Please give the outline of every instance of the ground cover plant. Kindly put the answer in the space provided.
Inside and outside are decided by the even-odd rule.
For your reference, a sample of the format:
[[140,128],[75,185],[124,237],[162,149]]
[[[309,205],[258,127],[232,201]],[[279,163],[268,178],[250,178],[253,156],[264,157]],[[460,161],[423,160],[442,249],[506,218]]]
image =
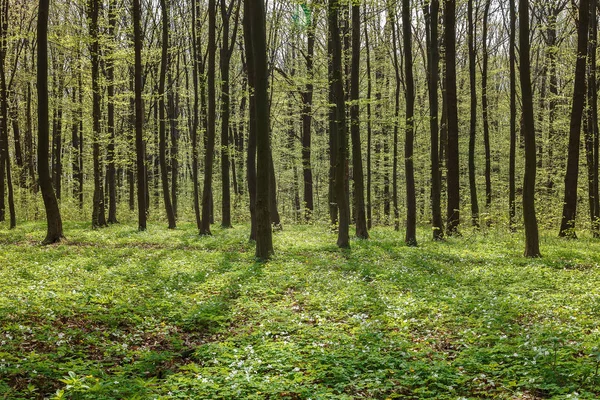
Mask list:
[[351,252],[337,249],[326,226],[292,226],[276,234],[276,255],[269,263],[256,263],[245,225],[217,232],[213,237],[200,237],[191,223],[173,231],[156,226],[143,233],[127,223],[91,232],[86,224],[68,222],[69,241],[53,246],[38,245],[45,227],[40,223],[24,223],[14,231],[0,231],[0,398],[15,399],[50,398],[78,399],[169,398],[341,399],[362,398],[497,398],[501,399],[590,398],[600,397],[600,329],[600,257],[591,237],[569,242],[543,233],[544,259],[524,259],[521,254],[521,235],[491,230],[464,232],[464,236],[437,243],[427,241],[428,229],[419,230],[421,248],[406,247],[400,234],[388,228],[374,228],[369,241],[353,240]]

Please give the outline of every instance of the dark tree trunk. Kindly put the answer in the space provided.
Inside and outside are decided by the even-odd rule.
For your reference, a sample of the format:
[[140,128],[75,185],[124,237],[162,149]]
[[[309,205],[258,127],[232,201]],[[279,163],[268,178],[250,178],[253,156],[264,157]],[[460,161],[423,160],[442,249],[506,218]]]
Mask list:
[[407,224],[405,240],[406,244],[410,246],[417,246],[416,231],[416,201],[415,184],[413,155],[414,143],[414,113],[415,93],[413,73],[412,40],[412,31],[410,5],[410,0],[403,0],[402,7],[402,15],[404,47],[404,55],[406,90],[405,94],[406,102],[405,162],[407,193]]
[[349,231],[350,213],[346,195],[346,187],[347,183],[346,176],[347,148],[347,143],[344,87],[344,83],[342,75],[342,44],[338,22],[339,0],[329,0],[328,5],[329,32],[332,50],[331,54],[332,58],[332,77],[331,86],[335,117],[336,132],[335,139],[336,154],[335,163],[335,191],[339,214],[338,238],[337,243],[338,247],[343,248],[350,248]]
[[170,65],[169,48],[169,6],[166,0],[160,0],[160,4],[162,12],[162,50],[160,76],[158,95],[159,99],[158,103],[159,119],[159,158],[163,197],[168,223],[168,229],[176,229],[176,223],[172,203],[170,190],[166,157],[166,148],[167,144],[166,131],[166,122],[165,87],[167,71]]
[[458,227],[460,223],[460,185],[459,146],[457,96],[456,69],[456,0],[445,0],[445,16],[444,20],[445,24],[444,36],[445,42],[446,94],[445,99],[447,110],[447,188],[448,192],[447,201],[447,233],[449,237],[458,233]]
[[334,79],[333,53],[334,49],[330,32],[328,35],[328,69],[329,91],[328,95],[329,105],[328,115],[329,131],[329,169],[328,178],[329,188],[328,192],[329,210],[330,222],[332,226],[336,226],[338,222],[338,209],[337,192],[335,186],[337,150],[336,140],[337,136],[336,109],[332,106],[335,102],[333,85]]
[[255,69],[254,56],[252,46],[251,14],[249,9],[252,5],[251,0],[244,0],[244,11],[243,24],[246,59],[245,68],[247,73],[249,88],[249,128],[247,166],[247,179],[249,199],[249,209],[251,217],[251,225],[250,240],[256,240],[257,236],[257,217],[256,213],[257,179],[256,159],[257,155],[257,124],[255,86]]
[[314,211],[313,190],[313,177],[311,161],[311,139],[312,110],[313,102],[313,64],[315,41],[316,19],[313,12],[311,22],[307,31],[307,42],[306,65],[307,81],[305,89],[302,93],[303,108],[302,111],[302,160],[304,188],[304,198],[305,216],[306,222],[310,220]]
[[[107,223],[114,224],[118,222],[117,217],[116,175],[115,160],[115,142],[116,138],[115,129],[115,102],[114,98],[115,94],[114,61],[110,56],[106,61],[107,88],[108,102],[108,129],[109,141],[107,151],[107,181],[109,202]],[[111,39],[115,37],[115,28],[117,24],[114,0],[109,0],[108,19],[109,26],[108,29],[108,35]]]
[[193,117],[192,128],[190,133],[192,149],[192,170],[193,200],[196,225],[199,231],[201,228],[201,212],[199,198],[199,182],[198,163],[199,159],[198,138],[199,114],[199,76],[201,60],[200,30],[201,24],[199,16],[199,6],[196,0],[192,0],[192,42],[193,64],[193,80],[194,96]]
[[19,172],[19,185],[22,189],[27,187],[27,170],[24,165],[22,145],[21,128],[19,121],[19,111],[18,106],[19,100],[17,97],[16,93],[13,93],[13,98],[12,103],[9,107],[10,118],[12,125],[14,141],[15,159]]
[[527,257],[540,257],[538,229],[535,207],[536,152],[535,139],[535,126],[533,108],[533,99],[531,86],[530,69],[529,16],[529,2],[525,0],[519,0],[519,34],[520,56],[520,76],[522,99],[525,148],[525,168],[523,194],[523,207],[525,230],[525,251],[524,255]]
[[137,177],[138,185],[137,189],[138,209],[138,223],[140,231],[146,231],[146,195],[147,189],[146,184],[145,157],[145,149],[143,139],[143,125],[144,119],[142,97],[143,84],[142,77],[142,61],[141,57],[142,43],[141,20],[141,11],[140,0],[133,0],[133,13],[135,62],[134,69],[135,91],[135,119],[137,166]]
[[471,206],[471,213],[472,225],[478,227],[479,225],[479,208],[477,196],[475,156],[477,120],[477,101],[476,78],[476,59],[475,34],[473,0],[468,0],[468,36],[469,58],[470,105],[470,125],[468,162],[469,168],[469,182]]
[[47,220],[47,235],[43,242],[45,244],[50,244],[58,242],[63,238],[62,222],[59,208],[52,184],[49,168],[48,145],[49,141],[48,106],[48,28],[49,0],[40,0],[38,9],[37,38],[38,42],[37,47],[38,52],[37,71],[38,106],[38,147],[37,151],[38,161],[38,169],[39,183],[45,207]]
[[79,162],[79,148],[80,134],[79,130],[80,120],[79,122],[80,111],[78,108],[78,101],[77,97],[78,89],[75,85],[72,89],[72,112],[71,119],[72,117],[71,134],[72,160],[73,180],[73,197],[75,201],[79,201],[79,181],[80,177]]
[[98,19],[99,13],[99,0],[89,0],[89,14],[90,20],[89,33],[91,37],[91,50],[93,106],[93,128],[92,132],[93,148],[93,164],[94,186],[92,224],[93,228],[103,227],[107,225],[105,216],[104,197],[102,179],[102,174],[100,146],[101,125],[100,127],[101,110],[100,71],[99,31]]
[[233,0],[231,2],[231,7],[227,7],[224,0],[220,0],[220,6],[222,22],[222,35],[220,57],[221,87],[221,171],[222,197],[222,227],[227,228],[231,227],[231,200],[230,177],[229,121],[230,121],[230,84],[229,79],[230,57],[229,45],[230,25],[230,12],[233,5]]
[[370,47],[368,32],[368,27],[366,21],[367,18],[366,13],[366,2],[364,3],[364,31],[366,52],[367,82],[367,161],[367,182],[366,193],[367,191],[366,207],[367,229],[372,229],[372,207],[371,188],[372,184],[371,161],[372,133],[371,108],[372,83],[371,76],[371,70]]
[[[2,119],[0,133],[0,151],[2,155],[0,158],[2,164],[1,168],[4,169],[8,194],[10,221],[10,229],[16,227],[16,219],[12,181],[11,166],[9,153],[8,118],[8,93],[5,70],[5,65],[7,50],[8,17],[9,5],[7,0],[0,1],[0,13],[1,18],[0,27],[0,88],[1,94],[0,103],[1,115]],[[4,187],[4,180],[1,185]]]
[[[396,22],[395,5],[389,5],[389,11],[390,21],[392,29],[392,41],[393,63],[395,74],[395,96],[394,119],[393,149],[392,172],[392,190],[394,217],[394,230],[399,231],[400,226],[398,200],[398,159],[399,123],[400,105],[401,67],[398,58],[398,41],[396,27]],[[385,184],[384,191],[386,199],[386,215],[389,215],[389,200],[387,200],[389,193],[389,184],[388,175],[386,171],[384,183]],[[387,156],[387,150],[384,150],[386,158]],[[407,194],[408,192],[408,180],[407,178]],[[414,192],[414,178],[413,180],[413,194]],[[408,88],[406,84],[404,88]],[[384,169],[388,170],[384,165]]]
[[596,54],[598,33],[597,20],[597,0],[590,0],[590,19],[588,49],[589,58],[588,67],[587,107],[585,137],[586,156],[588,175],[588,189],[589,209],[592,232],[595,238],[600,237],[600,228],[599,224],[600,212],[600,205],[598,185],[598,140],[599,136],[598,131],[598,106],[596,84],[597,86],[596,69]]
[[[169,91],[168,98],[168,105],[167,116],[169,121],[170,131],[170,137],[171,141],[170,146],[171,178],[171,194],[173,213],[176,220],[178,215],[179,165],[178,152],[179,154],[179,115],[180,111],[179,96],[179,79],[172,76],[170,76],[169,81],[173,89]],[[179,65],[180,55],[178,55],[175,70],[176,71],[180,70]]]
[[252,56],[254,64],[254,76],[256,128],[257,170],[256,195],[256,257],[260,260],[268,260],[273,253],[273,248],[269,200],[269,192],[270,180],[268,175],[271,166],[268,164],[272,161],[270,143],[270,117],[268,87],[269,76],[267,62],[265,8],[263,0],[245,0],[245,13],[250,13],[250,18],[246,19],[250,24],[252,51]]
[[26,96],[27,100],[26,107],[26,121],[25,144],[25,150],[27,161],[27,165],[29,172],[30,186],[34,193],[37,193],[38,187],[38,181],[35,175],[35,157],[33,145],[33,120],[31,103],[32,105],[32,94],[31,83],[27,82],[27,91]]
[[517,118],[516,109],[516,13],[514,0],[510,0],[509,4],[510,22],[509,56],[510,70],[510,139],[509,162],[509,229],[515,232],[516,200],[516,175],[515,171],[516,167],[516,122]]
[[438,118],[439,108],[438,104],[439,64],[439,49],[438,26],[439,0],[432,0],[425,8],[427,40],[428,81],[429,95],[430,121],[431,153],[430,151],[431,163],[431,202],[432,220],[433,240],[442,240],[444,235],[441,208],[441,182],[439,152],[439,122]]
[[351,91],[350,95],[351,103],[350,113],[351,119],[352,157],[353,165],[355,217],[356,223],[356,237],[366,239],[369,237],[365,212],[364,185],[364,181],[360,132],[359,86],[360,60],[360,7],[358,3],[352,5],[352,55],[351,78]]
[[216,39],[216,4],[215,0],[208,0],[208,18],[209,22],[208,33],[208,69],[207,73],[208,95],[208,110],[207,121],[205,158],[204,169],[204,182],[202,204],[202,215],[200,235],[211,235],[210,226],[211,221],[212,197],[212,180],[214,161],[215,133],[216,127],[215,121],[216,117],[215,71]]
[[489,12],[491,4],[491,0],[486,0],[485,5],[483,18],[482,59],[482,96],[482,114],[483,128],[485,159],[485,180],[486,202],[486,208],[489,213],[492,201],[491,168],[490,130],[489,125],[488,92],[488,65],[489,61],[488,42],[488,24]]
[[575,227],[575,222],[577,206],[577,193],[579,169],[579,156],[582,120],[586,91],[586,67],[588,43],[589,11],[589,0],[581,0],[579,8],[579,19],[577,47],[577,56],[573,97],[570,126],[567,166],[565,178],[565,191],[561,224],[559,235],[561,237],[576,238]]

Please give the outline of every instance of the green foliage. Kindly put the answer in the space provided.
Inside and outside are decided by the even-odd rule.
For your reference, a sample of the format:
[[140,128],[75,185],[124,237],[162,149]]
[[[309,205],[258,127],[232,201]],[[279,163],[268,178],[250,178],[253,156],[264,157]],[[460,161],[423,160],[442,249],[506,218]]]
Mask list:
[[527,261],[521,257],[521,237],[490,230],[463,233],[463,238],[436,243],[427,240],[430,233],[426,227],[419,231],[420,249],[405,247],[400,234],[384,227],[372,230],[372,240],[352,242],[352,251],[337,251],[333,234],[323,226],[290,226],[275,236],[277,256],[265,265],[255,263],[252,244],[247,242],[247,226],[215,231],[214,237],[199,237],[190,223],[173,232],[154,225],[141,234],[131,225],[115,225],[101,231],[89,231],[84,223],[67,223],[68,242],[45,248],[35,242],[44,234],[40,223],[27,223],[12,231],[0,231],[0,397],[15,399],[49,397],[57,399],[188,398],[308,399],[395,398],[596,398],[600,395],[599,354],[600,257],[591,238],[568,242],[554,238],[551,231],[542,235],[545,258]]

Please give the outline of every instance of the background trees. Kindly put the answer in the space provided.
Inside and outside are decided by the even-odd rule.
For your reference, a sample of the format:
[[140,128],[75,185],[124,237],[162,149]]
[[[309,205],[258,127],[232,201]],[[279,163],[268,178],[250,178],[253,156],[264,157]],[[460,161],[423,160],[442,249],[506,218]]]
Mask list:
[[[357,222],[357,237],[368,237],[367,228],[391,224],[407,228],[407,242],[413,242],[416,223],[432,223],[434,239],[443,238],[442,207],[446,207],[447,234],[457,233],[461,210],[470,205],[473,220],[517,230],[524,226],[519,198],[530,189],[519,182],[527,169],[524,149],[528,147],[523,72],[530,72],[536,159],[535,198],[547,205],[538,215],[542,227],[556,227],[568,222],[597,232],[598,205],[598,149],[596,71],[597,2],[529,2],[530,67],[517,72],[516,42],[525,34],[514,5],[488,0],[403,2],[383,0],[340,1],[332,5],[315,2],[288,3],[277,0],[265,6],[266,73],[270,156],[266,176],[257,152],[256,112],[255,61],[248,22],[239,30],[236,24],[249,17],[238,1],[196,1],[133,2],[125,9],[118,0],[56,0],[49,15],[48,80],[48,151],[36,136],[44,124],[34,118],[45,102],[36,98],[34,76],[41,67],[35,56],[41,36],[35,26],[38,9],[27,1],[2,1],[0,41],[0,87],[2,91],[0,149],[0,221],[12,210],[13,221],[36,218],[40,206],[35,193],[42,176],[34,172],[44,159],[33,157],[34,151],[48,152],[50,177],[61,207],[71,219],[81,219],[92,210],[94,227],[119,220],[131,220],[137,203],[140,230],[146,228],[146,217],[175,227],[175,220],[195,220],[201,233],[209,235],[215,215],[223,226],[252,220],[251,238],[256,238],[256,189],[265,175],[269,182],[269,207],[273,223],[303,220],[314,222],[330,220],[335,229],[345,230],[340,207],[348,206],[348,223]],[[333,12],[337,18],[340,44],[331,33]],[[352,146],[341,138],[337,133],[351,134]],[[585,157],[574,157],[580,146],[585,149]],[[396,151],[400,142],[405,142],[404,155]],[[558,215],[564,203],[568,216]],[[580,171],[586,171],[586,179],[577,179]],[[554,176],[568,176],[564,183]],[[459,196],[469,190],[468,200]],[[158,207],[161,201],[172,207]]]

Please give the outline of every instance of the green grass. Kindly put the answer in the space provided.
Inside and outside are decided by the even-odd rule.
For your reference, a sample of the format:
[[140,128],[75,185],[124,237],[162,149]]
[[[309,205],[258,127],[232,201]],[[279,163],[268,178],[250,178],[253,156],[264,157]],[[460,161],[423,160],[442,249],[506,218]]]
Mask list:
[[0,230],[0,398],[144,399],[193,398],[249,399],[460,398],[528,399],[545,398],[596,398],[600,395],[600,251],[600,243],[590,238],[571,241],[557,240],[550,231],[542,235],[544,259],[522,259],[522,237],[493,231],[466,233],[464,237],[439,243],[430,242],[428,229],[419,230],[420,248],[405,247],[401,234],[387,228],[374,229],[370,241],[352,241],[352,251],[337,250],[334,235],[324,226],[290,226],[275,235],[276,257],[266,265],[256,263],[245,225],[229,230],[215,229],[213,237],[200,237],[189,223],[172,232],[153,224],[146,233],[138,233],[133,225],[119,225],[98,231],[89,230],[86,223],[68,223],[65,229],[69,241],[55,246],[39,246],[45,230],[41,223],[26,223],[14,231]]

